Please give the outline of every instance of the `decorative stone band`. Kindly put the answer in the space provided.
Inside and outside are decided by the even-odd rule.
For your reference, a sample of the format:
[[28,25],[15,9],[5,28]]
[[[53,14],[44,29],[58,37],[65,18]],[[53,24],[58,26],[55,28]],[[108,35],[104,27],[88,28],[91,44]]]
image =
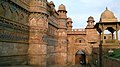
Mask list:
[[28,43],[29,35],[29,27],[21,24],[14,23],[14,21],[12,24],[9,20],[9,22],[4,20],[0,18],[0,41],[7,42],[13,42],[24,43]]
[[31,26],[30,29],[30,33],[35,33],[35,32],[39,33],[43,33],[43,34],[47,33],[47,28],[39,28],[39,26]]

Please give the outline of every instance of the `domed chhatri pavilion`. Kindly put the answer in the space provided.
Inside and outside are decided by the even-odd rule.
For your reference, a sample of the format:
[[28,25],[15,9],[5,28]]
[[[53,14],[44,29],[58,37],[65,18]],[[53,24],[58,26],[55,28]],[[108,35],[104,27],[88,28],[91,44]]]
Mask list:
[[100,22],[118,22],[117,18],[113,15],[115,14],[109,10],[108,9],[107,7],[106,9],[101,15]]
[[[98,32],[103,35],[102,36],[101,38],[104,44],[106,42],[107,44],[108,41],[107,40],[105,41],[106,36],[105,38],[104,34],[104,31],[107,30],[110,32],[111,32],[112,36],[110,37],[112,38],[111,43],[118,43],[118,34],[120,22],[119,23],[117,19],[114,15],[114,13],[109,10],[108,9],[107,7],[106,9],[101,15],[100,20],[97,24],[96,22],[95,28],[97,28]],[[114,32],[116,33],[115,37],[116,36],[114,39]],[[116,38],[116,39],[115,40],[115,38]],[[110,42],[110,41],[109,40],[109,42]]]
[[[80,64],[81,61],[83,64],[87,64],[93,62],[97,64],[98,63],[93,61],[98,61],[98,50],[100,42],[101,40],[102,42],[102,47],[105,49],[106,53],[109,49],[114,48],[112,49],[117,48],[119,43],[118,38],[118,32],[120,29],[120,23],[114,15],[114,13],[107,9],[101,14],[100,21],[95,24],[94,18],[92,16],[88,17],[86,28],[80,29],[73,29],[72,22],[73,24],[72,18],[68,17],[67,15],[67,11],[65,5],[61,4],[58,8],[58,10],[55,9],[55,6],[53,1],[49,2],[46,0],[0,0],[0,66],[5,65],[10,65],[8,66],[15,65],[40,65],[43,67],[48,65],[59,64],[63,65],[70,64],[74,65],[75,64]],[[104,34],[104,30],[107,30],[111,32],[111,34]],[[95,57],[91,60],[91,56]]]

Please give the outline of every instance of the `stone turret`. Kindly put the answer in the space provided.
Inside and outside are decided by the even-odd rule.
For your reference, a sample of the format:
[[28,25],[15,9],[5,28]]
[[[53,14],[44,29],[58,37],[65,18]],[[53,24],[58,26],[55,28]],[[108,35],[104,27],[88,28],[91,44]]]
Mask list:
[[54,2],[53,4],[53,0],[52,2],[51,0],[49,4],[54,7],[55,7]]
[[68,16],[67,23],[67,29],[68,31],[72,30],[72,23],[73,23],[71,18],[69,17]]
[[50,15],[52,15],[56,12],[54,2],[52,1],[51,0],[48,4],[51,6],[50,11]]
[[88,19],[87,23],[88,23],[86,28],[93,28],[94,26],[94,22],[95,22],[93,17],[92,16],[88,17]]
[[58,16],[59,20],[59,24],[60,26],[58,27],[66,29],[67,16],[66,13],[67,13],[66,8],[63,4],[61,4],[58,9],[59,18]]
[[62,4],[61,4],[58,9],[58,15],[59,13],[58,20],[59,25],[58,34],[58,45],[56,47],[56,63],[58,64],[62,64],[63,65],[67,63],[67,26],[66,25],[67,21],[67,17],[66,13],[67,13],[65,6]]
[[48,27],[48,17],[49,15],[47,11],[47,0],[31,0],[30,4],[30,8],[29,23],[30,28],[29,41],[29,51],[28,49],[29,59],[30,60],[29,63],[31,65],[41,65],[46,66],[46,65],[47,59],[46,61],[47,53],[47,46],[45,42],[44,43],[44,38],[46,35]]

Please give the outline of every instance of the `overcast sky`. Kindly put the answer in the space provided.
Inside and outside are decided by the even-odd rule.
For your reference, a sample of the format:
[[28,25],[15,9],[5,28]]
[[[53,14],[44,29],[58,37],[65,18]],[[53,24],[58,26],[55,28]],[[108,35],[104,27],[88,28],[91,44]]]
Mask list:
[[58,7],[60,4],[64,4],[65,5],[68,12],[67,14],[69,18],[70,17],[71,17],[73,21],[73,28],[84,28],[86,27],[86,23],[88,22],[86,22],[89,16],[93,16],[95,20],[95,22],[99,22],[99,19],[101,14],[106,8],[107,6],[108,8],[108,9],[114,13],[114,14],[118,19],[120,22],[120,0],[48,0],[48,2],[53,1],[55,5],[56,10],[58,10]]

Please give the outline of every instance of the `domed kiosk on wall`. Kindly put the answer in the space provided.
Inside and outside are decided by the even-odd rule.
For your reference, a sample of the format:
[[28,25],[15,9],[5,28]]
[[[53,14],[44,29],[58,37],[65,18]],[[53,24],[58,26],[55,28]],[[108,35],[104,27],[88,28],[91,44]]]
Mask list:
[[[106,10],[101,14],[100,21],[97,23],[96,24],[94,27],[95,27],[101,36],[102,37],[100,37],[103,43],[109,43],[114,44],[112,43],[117,44],[118,42],[118,32],[120,29],[120,21],[119,23],[113,12],[107,9],[109,8],[106,8]],[[113,36],[114,31],[116,33],[115,36],[116,34],[116,38],[115,40],[112,35],[112,39],[113,40],[109,40],[109,41],[104,39],[104,31],[107,30],[110,32],[111,32],[111,33]]]

